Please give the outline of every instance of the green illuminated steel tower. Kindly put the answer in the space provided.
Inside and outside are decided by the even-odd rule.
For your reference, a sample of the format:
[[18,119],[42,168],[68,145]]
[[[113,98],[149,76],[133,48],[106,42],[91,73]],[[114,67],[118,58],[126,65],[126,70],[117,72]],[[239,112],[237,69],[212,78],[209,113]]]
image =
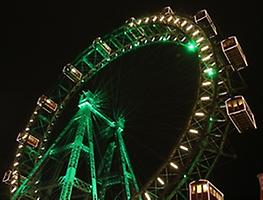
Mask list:
[[[107,192],[113,187],[119,186],[123,191],[122,198],[127,199],[131,199],[132,194],[140,191],[136,181],[124,142],[122,136],[124,129],[124,119],[121,118],[116,121],[114,121],[99,111],[96,106],[96,100],[93,99],[93,95],[90,91],[82,94],[78,105],[79,109],[69,124],[41,158],[38,163],[27,178],[22,184],[12,198],[17,199],[19,195],[25,195],[28,189],[26,185],[30,179],[34,179],[33,177],[37,175],[44,162],[48,162],[54,157],[59,154],[69,154],[67,160],[63,160],[64,163],[68,163],[65,172],[64,176],[61,169],[58,179],[59,200],[68,200],[76,196],[73,189],[77,189],[82,192],[81,198],[88,199],[105,199]],[[106,144],[106,150],[101,160],[100,165],[96,167],[94,144],[95,133],[93,127],[93,118],[98,118],[108,125],[109,131],[106,138],[102,138],[102,142]],[[88,177],[78,177],[77,174],[83,174],[78,170],[84,170],[78,166],[84,160],[89,168]],[[114,172],[114,175],[111,171],[113,162],[117,162],[116,165],[121,166],[121,169]],[[65,138],[72,138],[72,141],[68,140],[65,141]],[[116,154],[115,159],[114,161],[113,159],[114,154]],[[47,199],[52,197],[47,195]]]
[[[132,187],[138,193],[138,186],[133,172],[122,136],[124,128],[124,120],[120,119],[116,122],[113,121],[106,116],[102,113],[97,110],[95,101],[92,97],[92,93],[88,92],[82,95],[80,101],[79,106],[79,110],[77,114],[78,118],[76,120],[78,121],[78,125],[76,131],[72,134],[75,134],[75,138],[70,151],[70,156],[66,173],[62,181],[62,189],[60,197],[61,200],[70,199],[76,176],[76,172],[78,167],[78,163],[80,158],[81,151],[85,150],[84,151],[87,155],[89,161],[90,171],[90,177],[91,183],[89,186],[91,190],[91,194],[87,194],[87,196],[90,195],[94,200],[99,199],[104,199],[105,193],[108,188],[113,185],[119,184],[123,185],[125,193],[125,199],[131,199],[131,191]],[[109,145],[107,152],[104,156],[104,161],[101,167],[99,175],[106,175],[106,177],[97,177],[97,172],[95,164],[94,145],[94,132],[92,126],[92,114],[96,117],[100,118],[106,122],[110,128],[115,129],[112,135],[114,139]],[[121,164],[121,172],[113,177],[108,177],[112,175],[109,174],[114,152],[117,145],[119,153]],[[84,140],[85,136],[87,139],[87,144],[84,144]],[[100,189],[98,194],[97,184],[100,183],[99,189]],[[103,171],[105,173],[100,173]]]

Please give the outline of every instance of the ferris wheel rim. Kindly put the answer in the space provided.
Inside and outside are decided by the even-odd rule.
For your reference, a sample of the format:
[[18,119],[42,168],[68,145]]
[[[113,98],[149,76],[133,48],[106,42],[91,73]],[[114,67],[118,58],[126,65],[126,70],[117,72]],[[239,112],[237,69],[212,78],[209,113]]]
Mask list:
[[[162,170],[168,167],[168,165],[174,169],[179,168],[179,164],[176,163],[174,158],[177,151],[181,151],[179,152],[189,151],[191,147],[184,145],[189,143],[189,138],[185,138],[190,134],[198,135],[200,131],[191,125],[196,124],[197,119],[201,117],[206,117],[206,127],[214,114],[215,108],[208,110],[204,109],[209,106],[203,106],[204,102],[211,102],[207,105],[214,105],[217,94],[216,86],[220,79],[217,78],[211,79],[206,76],[207,70],[213,69],[218,71],[216,54],[212,43],[203,30],[203,29],[193,22],[192,19],[173,14],[166,15],[160,14],[147,17],[143,17],[138,19],[134,19],[118,29],[114,30],[112,33],[101,38],[81,53],[79,57],[72,63],[83,75],[81,78],[63,98],[50,120],[49,124],[46,129],[46,139],[51,132],[56,120],[59,118],[67,104],[73,96],[79,94],[81,88],[85,84],[103,68],[116,59],[131,51],[136,51],[137,48],[152,44],[158,42],[169,42],[176,43],[176,45],[188,46],[193,41],[197,41],[196,36],[203,39],[197,44],[200,61],[199,66],[201,73],[200,72],[198,91],[198,99],[192,111],[191,117],[189,119],[188,124],[183,133],[181,133],[180,137],[168,159],[158,171],[161,172],[152,178],[152,183],[148,183],[149,188],[153,182],[162,184],[160,180],[162,180]],[[87,62],[87,55],[91,55],[91,50],[98,54],[96,45],[103,45],[97,43],[103,42],[107,45],[112,39],[116,39],[119,34],[125,35],[127,30],[139,31],[140,36],[136,37],[129,35],[135,39],[131,40],[129,44],[123,48],[117,48],[119,53],[113,51],[109,57],[102,55],[102,61],[96,65],[90,66],[93,64]],[[145,32],[144,28],[154,25],[166,28],[165,31],[157,34],[147,35],[147,36],[140,33],[140,31]],[[145,186],[141,194],[148,191],[148,187]],[[200,139],[201,135],[194,139],[195,141]],[[208,50],[201,51],[202,48],[207,48],[208,45]],[[158,41],[155,41],[156,37],[158,37]],[[88,65],[88,70],[84,70]],[[181,36],[181,40],[177,38]],[[157,188],[161,188],[158,185]],[[171,40],[174,35],[175,37]]]

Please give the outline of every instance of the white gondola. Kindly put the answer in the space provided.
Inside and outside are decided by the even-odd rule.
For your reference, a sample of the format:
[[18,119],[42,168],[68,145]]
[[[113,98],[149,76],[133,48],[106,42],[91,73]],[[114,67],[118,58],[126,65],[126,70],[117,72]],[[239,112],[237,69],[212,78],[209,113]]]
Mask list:
[[57,104],[55,102],[44,95],[42,95],[38,100],[37,105],[38,105],[48,112],[49,113],[55,112],[57,108]]
[[223,52],[231,67],[233,71],[238,71],[249,65],[248,64],[245,55],[236,37],[235,36],[231,36],[222,41],[221,42],[221,47]]
[[196,15],[194,15],[194,19],[195,23],[203,27],[206,32],[210,38],[211,37],[212,37],[218,34],[217,33],[216,27],[208,13],[207,10],[203,9],[203,10],[198,11]]
[[212,184],[212,183],[205,179],[199,179],[201,180],[193,181],[189,184],[189,194],[190,200],[224,200],[224,194]]
[[13,170],[9,170],[6,172],[5,173],[3,178],[2,181],[3,182],[6,184],[13,186],[19,186],[25,179],[25,177],[19,174],[20,173],[16,170],[12,171]]
[[243,96],[239,95],[237,96],[235,96],[226,100],[225,103],[227,114],[234,125],[238,131],[240,133],[244,132],[249,129],[253,128],[257,128],[254,116],[249,107]]
[[23,132],[19,133],[19,134],[17,138],[17,141],[21,144],[25,144],[25,143],[35,148],[38,147],[39,143],[39,139],[38,139],[35,137],[31,135],[27,132]]
[[7,170],[9,171],[6,171],[2,180],[2,182],[6,184],[10,184],[11,182],[12,175],[12,171],[11,170]]
[[71,80],[74,82],[78,82],[81,78],[82,77],[82,73],[76,68],[71,64],[67,64],[63,69],[63,73]]
[[107,58],[111,55],[112,51],[112,50],[108,44],[106,42],[102,41],[103,40],[99,37],[97,38],[93,41],[93,45],[96,50],[105,58]]

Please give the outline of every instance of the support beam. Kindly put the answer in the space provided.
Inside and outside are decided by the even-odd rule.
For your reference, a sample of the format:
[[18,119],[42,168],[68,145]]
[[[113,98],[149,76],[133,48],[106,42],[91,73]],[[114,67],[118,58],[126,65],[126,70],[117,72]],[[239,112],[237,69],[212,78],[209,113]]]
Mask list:
[[86,128],[86,124],[88,127],[89,125],[90,112],[86,110],[82,109],[80,109],[81,118],[80,118],[77,131],[75,137],[75,139],[72,146],[70,157],[67,170],[64,179],[62,186],[62,190],[60,196],[60,200],[70,200],[74,184],[74,180],[76,175],[76,172],[80,155],[82,149],[82,145]]
[[[94,150],[94,140],[93,142],[94,133],[92,127],[91,117],[90,117],[86,119],[87,127],[88,144],[89,152],[89,157],[90,173],[91,179],[92,195],[92,199],[94,200],[98,200],[97,189],[97,183],[96,174]],[[85,111],[88,112],[90,111]]]
[[13,195],[11,199],[11,200],[15,200],[19,199],[19,198],[22,194],[26,193],[29,188],[27,185],[28,185],[29,181],[31,181],[39,171],[40,167],[42,167],[44,164],[48,159],[52,151],[56,146],[62,139],[75,121],[75,118],[73,118],[68,125],[60,134],[56,139],[52,145],[50,147],[45,153],[41,159],[40,159],[27,177],[22,183],[20,186]]

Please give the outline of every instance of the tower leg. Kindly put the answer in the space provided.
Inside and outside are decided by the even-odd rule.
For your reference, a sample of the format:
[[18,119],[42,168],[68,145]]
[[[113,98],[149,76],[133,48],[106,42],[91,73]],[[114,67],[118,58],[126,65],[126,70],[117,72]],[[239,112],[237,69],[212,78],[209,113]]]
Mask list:
[[122,128],[119,127],[117,130],[116,136],[118,141],[119,150],[121,163],[122,170],[123,176],[124,187],[126,196],[126,199],[129,200],[131,199],[130,187],[129,180],[130,175],[127,170],[127,168],[125,156],[125,150],[124,145],[122,139]]
[[75,139],[73,143],[70,155],[70,157],[65,177],[64,178],[62,185],[62,190],[60,196],[60,200],[70,200],[74,184],[74,180],[76,175],[76,172],[80,155],[82,148],[83,141],[86,127],[87,125],[89,128],[89,124],[85,124],[89,122],[90,114],[91,113],[87,110],[86,109],[84,113],[82,109],[80,111],[81,117],[76,133]]
[[[89,116],[87,119],[87,133],[88,137],[89,157],[90,170],[91,176],[92,196],[92,200],[96,200],[98,199],[97,190],[96,170],[95,165],[94,152],[94,148],[93,135],[94,137],[92,126],[91,118]],[[89,110],[88,112],[90,112]]]
[[[139,192],[139,189],[135,175],[132,168],[126,148],[122,135],[122,134],[124,127],[124,119],[119,119],[118,123],[117,121],[118,127],[116,133],[117,145],[118,143],[120,156],[122,171],[123,181],[126,198],[124,199],[129,200],[132,198],[132,193],[137,192]],[[141,195],[139,195],[138,199],[141,200]],[[131,189],[133,190],[131,193]]]

